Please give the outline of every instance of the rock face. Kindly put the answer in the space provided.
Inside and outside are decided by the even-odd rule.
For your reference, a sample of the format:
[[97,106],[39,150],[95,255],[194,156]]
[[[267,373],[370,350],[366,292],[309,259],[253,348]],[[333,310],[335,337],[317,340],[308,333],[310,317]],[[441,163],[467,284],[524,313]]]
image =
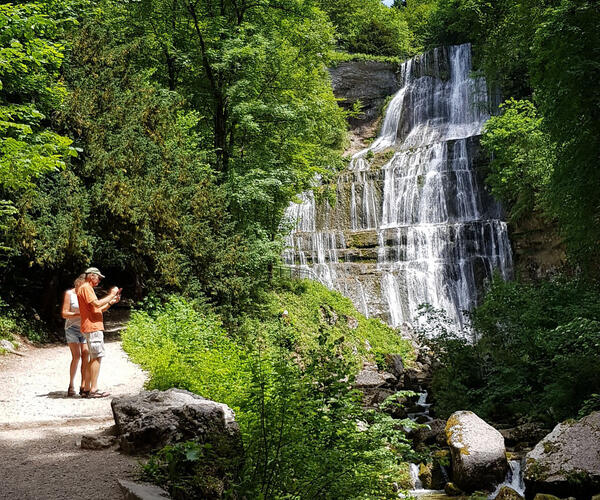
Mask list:
[[586,498],[594,494],[600,493],[600,410],[577,421],[568,421],[558,424],[549,435],[540,441],[532,451],[526,455],[525,478],[527,496],[532,496],[537,493],[548,493],[560,496],[568,495]]
[[504,440],[499,432],[480,418],[475,413],[468,411],[459,411],[451,415],[446,424],[446,439],[451,451],[453,480],[460,488],[466,491],[471,491],[488,488],[503,481],[508,469],[508,464],[505,454]]
[[560,237],[555,223],[547,222],[535,214],[532,215],[512,225],[510,237],[513,247],[517,274],[526,280],[535,280],[555,274],[565,268],[566,258],[565,245]]
[[446,422],[441,419],[434,419],[427,423],[427,427],[421,428],[414,431],[409,434],[413,441],[414,446],[417,451],[423,450],[427,446],[436,444],[440,447],[444,447],[446,444],[445,428]]
[[143,391],[138,395],[113,399],[111,404],[121,448],[124,452],[132,454],[143,453],[180,441],[195,440],[205,443],[219,444],[219,448],[224,447],[229,454],[241,456],[242,448],[238,424],[236,423],[233,411],[226,405],[205,399],[187,391],[176,389],[170,389],[166,391]]
[[382,105],[387,97],[397,92],[401,85],[399,74],[400,69],[399,65],[373,61],[347,61],[329,69],[334,95],[341,100],[341,105],[350,110],[354,103],[360,99],[362,107],[360,116],[350,119],[350,124],[353,129],[368,127],[379,117]]

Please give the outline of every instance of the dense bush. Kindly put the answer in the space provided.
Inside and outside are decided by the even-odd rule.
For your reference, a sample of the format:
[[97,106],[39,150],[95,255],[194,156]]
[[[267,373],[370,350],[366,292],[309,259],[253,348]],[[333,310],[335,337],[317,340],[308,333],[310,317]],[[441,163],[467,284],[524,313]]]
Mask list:
[[469,408],[484,417],[497,421],[516,422],[519,418],[540,419],[551,424],[569,417],[575,417],[584,404],[594,406],[593,395],[600,391],[600,373],[597,368],[600,354],[600,291],[598,286],[582,281],[558,278],[535,284],[526,284],[494,280],[483,302],[471,315],[477,342],[472,343],[446,331],[437,339],[430,342],[440,357],[441,365],[435,372],[433,382],[438,411],[445,416],[458,409]]
[[[247,318],[233,337],[227,334],[216,317],[204,307],[175,297],[150,311],[135,313],[124,337],[124,347],[151,375],[148,387],[164,389],[173,386],[192,390],[203,396],[226,403],[235,410],[244,441],[245,461],[241,476],[233,479],[235,493],[253,498],[334,498],[395,497],[392,485],[402,474],[399,468],[402,459],[411,456],[412,452],[400,426],[386,415],[367,412],[361,408],[359,394],[351,388],[351,381],[358,370],[357,349],[366,354],[365,340],[369,341],[376,355],[387,350],[407,354],[409,349],[401,339],[384,341],[398,335],[380,322],[366,319],[352,308],[349,301],[317,284],[305,282],[290,284],[265,297],[264,305]],[[147,478],[167,484],[175,498],[200,498],[201,486],[195,472],[206,470],[208,455],[201,450],[188,456],[189,444],[162,451],[146,469]],[[358,325],[348,324],[350,316],[358,321]],[[287,318],[281,314],[285,307],[290,312]],[[365,425],[361,432],[356,426],[359,421]]]
[[21,335],[34,342],[44,341],[48,339],[49,333],[45,327],[44,323],[40,321],[39,317],[33,310],[27,310],[21,306],[10,306],[0,298],[0,339],[5,339],[11,341],[15,340],[15,335]]

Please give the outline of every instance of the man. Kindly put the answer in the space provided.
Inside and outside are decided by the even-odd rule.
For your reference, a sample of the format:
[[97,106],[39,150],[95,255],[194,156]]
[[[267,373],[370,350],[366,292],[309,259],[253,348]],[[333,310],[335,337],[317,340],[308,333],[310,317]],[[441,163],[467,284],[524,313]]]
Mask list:
[[90,359],[87,368],[86,382],[82,397],[95,398],[102,398],[111,395],[106,392],[98,392],[97,385],[101,360],[105,356],[103,314],[110,306],[120,300],[120,291],[117,287],[113,287],[105,298],[98,299],[93,288],[99,285],[100,279],[104,277],[98,268],[90,267],[85,272],[85,281],[76,291],[79,305],[81,322],[81,332],[86,339],[88,346]]

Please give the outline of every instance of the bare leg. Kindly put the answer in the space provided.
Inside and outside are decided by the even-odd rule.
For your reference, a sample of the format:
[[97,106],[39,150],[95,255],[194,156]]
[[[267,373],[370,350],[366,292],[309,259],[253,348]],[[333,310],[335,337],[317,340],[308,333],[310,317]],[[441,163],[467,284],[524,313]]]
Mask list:
[[87,391],[92,391],[92,392],[97,390],[97,384],[100,368],[101,358],[94,358],[90,360],[88,366],[85,389]]
[[79,344],[81,352],[81,381],[80,388],[85,389],[87,377],[89,360],[89,352],[87,344]]
[[70,380],[69,387],[74,387],[74,380],[80,358],[80,350],[79,345],[81,344],[75,343],[68,343],[71,352],[72,358],[70,365]]

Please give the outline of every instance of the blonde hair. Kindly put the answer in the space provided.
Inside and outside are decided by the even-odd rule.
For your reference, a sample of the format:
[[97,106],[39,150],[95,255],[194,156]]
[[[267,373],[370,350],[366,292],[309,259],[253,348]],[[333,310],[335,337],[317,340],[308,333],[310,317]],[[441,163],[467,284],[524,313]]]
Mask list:
[[74,289],[76,290],[85,282],[86,278],[86,274],[85,273],[81,273],[74,281]]

